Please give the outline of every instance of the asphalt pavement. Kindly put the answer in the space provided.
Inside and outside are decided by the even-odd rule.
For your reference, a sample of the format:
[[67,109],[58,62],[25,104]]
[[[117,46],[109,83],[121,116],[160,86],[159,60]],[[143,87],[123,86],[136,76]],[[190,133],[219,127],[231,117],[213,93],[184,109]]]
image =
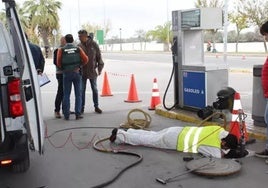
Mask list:
[[[158,115],[153,111],[148,111],[146,106],[141,103],[125,103],[121,100],[122,96],[118,95],[113,97],[113,101],[108,98],[103,98],[102,101],[103,114],[95,114],[92,109],[87,109],[82,120],[75,120],[73,116],[69,122],[62,119],[56,119],[52,117],[45,119],[47,127],[47,137],[45,141],[45,153],[42,157],[35,153],[31,153],[31,167],[25,174],[13,174],[4,169],[0,169],[0,188],[19,188],[23,187],[32,188],[42,187],[51,188],[85,188],[92,187],[107,181],[126,166],[136,160],[135,157],[106,153],[97,152],[92,148],[93,144],[97,139],[109,136],[113,127],[118,127],[120,123],[125,122],[129,111],[134,108],[140,108],[151,114],[152,120],[150,130],[159,130],[172,126],[183,126],[191,124],[172,119],[164,118]],[[185,163],[182,158],[190,155],[174,151],[151,148],[141,146],[133,147],[127,145],[123,146],[117,146],[108,142],[103,144],[103,148],[109,148],[118,149],[122,151],[129,151],[136,152],[142,155],[143,159],[141,163],[128,170],[119,177],[115,182],[108,186],[112,188],[127,188],[146,187],[159,188],[164,186],[172,188],[177,187],[189,188],[194,187],[205,188],[216,187],[221,188],[230,187],[245,188],[258,187],[262,188],[266,187],[266,183],[268,167],[264,162],[264,160],[253,157],[244,158],[239,160],[242,164],[242,168],[240,172],[234,175],[219,177],[205,177],[196,175],[191,173],[178,178],[176,181],[163,185],[155,181],[156,178],[163,178],[173,176],[186,170]],[[255,144],[249,145],[246,148],[257,150],[261,150],[265,144],[261,141],[257,141]],[[61,132],[53,133],[62,129],[69,129],[74,128],[70,130]],[[201,157],[197,155],[192,155],[196,160]]]
[[[103,114],[95,114],[91,100],[85,108],[84,119],[78,120],[71,116],[70,121],[54,118],[53,111],[56,84],[52,69],[49,71],[49,65],[46,69],[51,79],[51,83],[41,88],[43,104],[43,111],[47,132],[45,142],[45,154],[40,157],[37,152],[30,152],[31,164],[30,168],[26,173],[20,174],[13,174],[6,169],[0,169],[0,188],[86,188],[93,187],[109,180],[122,169],[137,159],[135,157],[116,154],[104,153],[94,150],[93,145],[96,140],[110,136],[112,129],[116,127],[127,120],[127,116],[129,111],[135,108],[141,109],[149,113],[152,118],[151,124],[149,128],[156,131],[173,126],[178,126],[193,125],[191,123],[165,117],[148,110],[151,93],[140,89],[139,97],[143,102],[131,103],[127,103],[123,101],[127,98],[127,91],[121,92],[122,84],[129,83],[129,80],[123,81],[126,77],[124,74],[116,75],[118,80],[117,85],[113,87],[114,95],[110,97],[100,97],[100,106],[103,110]],[[241,165],[241,170],[237,173],[233,175],[218,177],[209,177],[201,176],[191,173],[180,177],[173,182],[163,185],[157,182],[155,178],[164,178],[171,177],[186,171],[186,163],[182,158],[190,156],[199,159],[200,155],[194,155],[168,150],[139,146],[135,147],[126,145],[118,146],[107,142],[102,145],[105,148],[136,152],[142,155],[143,159],[141,163],[129,169],[124,173],[115,181],[107,187],[112,188],[135,188],[139,187],[150,188],[173,187],[184,188],[224,188],[228,187],[245,188],[257,187],[262,188],[267,187],[266,183],[268,176],[268,167],[263,160],[252,156],[243,158],[238,161]],[[264,141],[259,139],[254,143],[246,146],[248,150],[261,151],[264,147]],[[107,63],[108,67],[116,65],[109,60]],[[87,99],[91,99],[91,93],[87,91]],[[71,105],[73,105],[74,99],[72,95]],[[128,69],[119,68],[122,72]],[[149,80],[151,86],[153,80]],[[165,67],[160,65],[162,69]]]

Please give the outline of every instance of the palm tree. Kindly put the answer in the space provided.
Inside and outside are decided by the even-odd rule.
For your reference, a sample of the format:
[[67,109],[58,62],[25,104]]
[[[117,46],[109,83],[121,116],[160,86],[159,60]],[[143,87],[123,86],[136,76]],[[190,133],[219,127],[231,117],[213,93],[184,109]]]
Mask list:
[[61,7],[62,3],[60,1],[54,0],[28,0],[24,2],[23,7],[25,11],[26,16],[28,13],[29,20],[28,24],[29,22],[28,28],[33,32],[37,29],[38,32],[43,40],[43,41],[45,48],[51,49],[48,47],[50,46],[49,39],[52,38],[52,30],[54,29],[58,30],[59,28],[59,23],[58,10],[62,8]]

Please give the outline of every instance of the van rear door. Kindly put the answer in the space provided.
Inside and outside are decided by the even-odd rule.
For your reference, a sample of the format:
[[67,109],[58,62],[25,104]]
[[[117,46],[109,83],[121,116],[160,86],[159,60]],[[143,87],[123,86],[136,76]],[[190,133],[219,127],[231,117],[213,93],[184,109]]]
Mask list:
[[5,3],[6,9],[7,21],[10,31],[11,37],[13,41],[15,54],[15,58],[17,62],[19,67],[22,86],[23,96],[22,94],[24,105],[24,114],[26,123],[26,127],[30,140],[33,145],[35,150],[41,154],[43,153],[44,137],[44,124],[42,115],[42,111],[40,89],[37,74],[34,64],[30,49],[19,20],[18,15],[15,8],[15,2],[12,0],[1,0]]

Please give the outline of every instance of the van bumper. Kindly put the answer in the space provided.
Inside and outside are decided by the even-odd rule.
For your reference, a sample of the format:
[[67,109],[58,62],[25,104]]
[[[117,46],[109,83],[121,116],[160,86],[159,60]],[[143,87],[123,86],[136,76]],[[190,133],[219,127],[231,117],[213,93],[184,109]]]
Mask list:
[[9,146],[3,146],[6,148],[4,152],[1,152],[1,147],[0,150],[0,166],[2,161],[11,160],[12,162],[19,161],[20,161],[26,158],[28,154],[28,146],[27,135],[25,134],[17,135],[19,134],[11,134],[9,137],[10,140],[2,144],[9,144]]

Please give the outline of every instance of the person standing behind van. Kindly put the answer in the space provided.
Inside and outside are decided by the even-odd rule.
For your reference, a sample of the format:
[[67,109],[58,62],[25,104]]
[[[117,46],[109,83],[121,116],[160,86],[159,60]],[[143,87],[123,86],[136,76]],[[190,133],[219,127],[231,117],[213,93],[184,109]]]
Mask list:
[[[55,115],[55,118],[61,118],[60,110],[63,98],[63,74],[61,69],[56,66],[56,77],[58,84],[57,93],[55,99],[55,107],[54,111]],[[57,65],[57,53],[59,48],[57,48],[53,53],[53,61],[54,65]],[[62,47],[66,45],[66,42],[65,37],[61,37],[60,42],[60,47]]]
[[45,60],[40,47],[38,45],[34,44],[33,43],[29,41],[28,36],[25,32],[25,35],[28,42],[30,50],[31,50],[32,55],[36,70],[38,74],[42,74],[44,70],[45,62]]
[[57,66],[62,69],[63,73],[63,100],[62,104],[63,108],[63,112],[65,120],[69,120],[70,112],[70,96],[71,92],[72,84],[74,85],[75,99],[75,110],[76,120],[83,118],[83,116],[81,116],[81,105],[82,101],[81,88],[82,77],[80,71],[80,67],[88,62],[88,58],[84,51],[79,47],[73,45],[73,40],[74,42],[73,36],[70,34],[66,34],[65,39],[67,44],[63,47],[58,49],[57,56]]

